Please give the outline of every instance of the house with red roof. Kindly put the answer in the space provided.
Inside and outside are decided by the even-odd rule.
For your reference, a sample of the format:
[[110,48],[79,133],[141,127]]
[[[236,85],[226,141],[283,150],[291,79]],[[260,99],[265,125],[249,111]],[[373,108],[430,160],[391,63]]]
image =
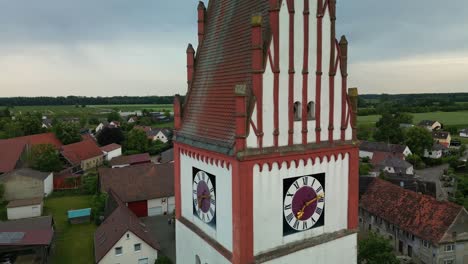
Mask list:
[[119,168],[131,166],[141,164],[151,163],[151,158],[149,154],[150,153],[140,153],[142,154],[137,154],[125,156],[121,156],[113,158],[110,162],[110,165],[114,168]]
[[127,263],[155,263],[160,249],[159,243],[150,234],[146,227],[133,212],[129,210],[116,194],[110,191],[109,198],[116,206],[96,231],[94,235],[94,247],[95,263],[102,264]]
[[87,140],[63,146],[61,149],[61,154],[67,161],[76,171],[81,170],[85,171],[90,169],[99,167],[103,162],[104,158],[104,154],[94,141]]
[[122,156],[122,146],[118,144],[113,143],[108,145],[107,145],[100,148],[103,153],[104,153],[104,157],[106,161],[109,161],[114,158]]
[[409,256],[417,263],[467,263],[468,255],[468,212],[464,207],[450,202],[439,201],[430,196],[407,190],[376,177],[370,184],[360,200],[359,217],[359,227],[362,232],[375,232],[390,240],[394,248],[399,254]]

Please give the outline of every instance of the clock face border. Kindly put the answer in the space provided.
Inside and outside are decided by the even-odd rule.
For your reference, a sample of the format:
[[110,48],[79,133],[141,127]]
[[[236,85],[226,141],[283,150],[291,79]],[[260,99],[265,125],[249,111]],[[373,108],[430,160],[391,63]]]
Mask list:
[[[318,219],[313,226],[309,226],[309,227],[303,230],[297,230],[290,226],[286,217],[284,213],[286,204],[285,203],[285,199],[289,189],[297,180],[306,177],[313,177],[319,182],[323,189],[323,192],[325,192],[325,173],[320,173],[318,174],[312,174],[299,176],[288,178],[283,179],[283,191],[282,200],[281,205],[282,203],[281,211],[283,227],[283,236],[286,236],[298,233],[306,232],[314,229],[320,227],[324,226],[325,220],[325,208],[326,206],[324,202],[322,212]],[[326,197],[325,200],[326,202]]]
[[[191,200],[193,211],[193,215],[201,221],[209,226],[210,226],[215,229],[216,229],[216,225],[217,209],[217,204],[216,181],[216,177],[212,174],[209,173],[204,170],[194,167],[192,167],[192,180],[191,184],[192,188],[191,189],[192,193],[190,197],[191,197],[192,202]],[[196,175],[200,172],[204,172],[207,175],[212,186],[213,186],[215,199],[214,198],[215,206],[214,215],[211,220],[207,222],[202,219],[201,218],[198,213],[198,209],[195,205],[194,201],[193,200],[193,186]]]

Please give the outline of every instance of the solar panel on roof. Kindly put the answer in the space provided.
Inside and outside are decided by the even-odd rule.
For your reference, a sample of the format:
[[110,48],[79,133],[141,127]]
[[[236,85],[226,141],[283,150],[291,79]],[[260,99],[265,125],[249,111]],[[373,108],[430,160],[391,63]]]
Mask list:
[[20,242],[24,237],[25,233],[23,232],[0,232],[0,244],[12,244]]

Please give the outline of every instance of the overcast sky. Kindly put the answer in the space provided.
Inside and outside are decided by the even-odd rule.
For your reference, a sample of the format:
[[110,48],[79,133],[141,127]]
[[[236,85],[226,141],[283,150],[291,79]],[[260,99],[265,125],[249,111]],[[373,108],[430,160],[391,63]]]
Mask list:
[[[140,95],[171,95],[177,93],[186,93],[185,54],[187,43],[196,43],[196,8],[198,1],[192,0],[97,0],[44,0],[40,1],[20,0],[0,0],[0,97],[13,96],[39,96],[79,95],[88,96]],[[448,2],[437,0],[338,0],[338,33],[346,35],[350,44],[349,59],[350,86],[358,86],[361,93],[395,93],[468,91],[468,0],[452,0]]]

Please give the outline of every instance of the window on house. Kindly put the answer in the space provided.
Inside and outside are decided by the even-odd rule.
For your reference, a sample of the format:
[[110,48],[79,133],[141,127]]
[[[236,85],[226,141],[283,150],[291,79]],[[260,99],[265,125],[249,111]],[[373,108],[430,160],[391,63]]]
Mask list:
[[315,103],[311,101],[311,102],[308,103],[307,108],[308,120],[315,120]]
[[451,245],[445,245],[444,247],[444,251],[447,252],[453,252],[455,249],[455,245],[453,244],[449,244]]
[[412,250],[412,246],[408,245],[407,251],[407,255],[410,257],[412,257],[412,252],[413,254]]
[[429,248],[430,246],[429,242],[425,240],[422,240],[422,243],[424,247]]
[[199,256],[197,254],[195,257],[195,264],[201,264],[201,261]]
[[141,249],[141,243],[137,243],[139,244],[134,244],[134,251],[140,251]]
[[130,238],[130,234],[127,233],[126,236],[127,240],[128,239]]
[[447,264],[455,264],[455,260],[453,259],[447,259],[449,260],[444,260],[444,262],[442,263]]
[[138,260],[138,264],[149,264],[149,262],[148,258],[143,258]]
[[115,255],[118,256],[119,256],[123,254],[123,250],[122,247],[116,247],[115,250]]
[[301,116],[302,118],[301,103],[298,101],[297,100],[294,104],[293,115],[294,113],[294,120],[296,121],[300,121],[302,119]]

